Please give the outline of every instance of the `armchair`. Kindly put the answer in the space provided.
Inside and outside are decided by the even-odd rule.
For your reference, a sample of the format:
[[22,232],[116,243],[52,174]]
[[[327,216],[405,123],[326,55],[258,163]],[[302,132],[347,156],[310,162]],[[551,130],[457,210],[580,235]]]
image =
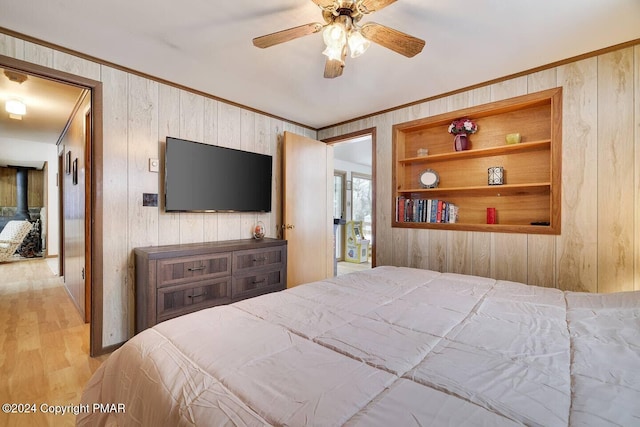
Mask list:
[[0,262],[5,262],[11,258],[32,228],[32,224],[27,221],[21,221],[13,220],[8,222],[0,234]]

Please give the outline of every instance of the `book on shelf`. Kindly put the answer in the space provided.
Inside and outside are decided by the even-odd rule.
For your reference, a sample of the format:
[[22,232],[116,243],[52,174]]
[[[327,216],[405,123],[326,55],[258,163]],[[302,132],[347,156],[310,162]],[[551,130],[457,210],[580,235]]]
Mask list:
[[396,222],[410,222],[433,223],[456,223],[458,218],[458,206],[445,200],[433,199],[409,198],[405,196],[398,196],[396,199]]

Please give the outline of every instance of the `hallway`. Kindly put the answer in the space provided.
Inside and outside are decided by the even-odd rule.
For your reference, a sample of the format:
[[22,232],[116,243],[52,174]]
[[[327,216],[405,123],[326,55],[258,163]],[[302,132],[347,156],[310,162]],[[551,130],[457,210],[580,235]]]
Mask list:
[[85,324],[64,288],[61,277],[54,275],[47,261],[55,266],[57,259],[53,258],[48,260],[43,259],[5,263],[0,264],[0,350],[0,402],[5,403],[35,404],[36,414],[0,414],[0,425],[8,426],[13,425],[75,425],[75,418],[72,414],[62,415],[43,414],[39,405],[74,405],[79,403],[81,391],[93,372],[97,369],[106,356],[95,359],[89,357],[89,324]]

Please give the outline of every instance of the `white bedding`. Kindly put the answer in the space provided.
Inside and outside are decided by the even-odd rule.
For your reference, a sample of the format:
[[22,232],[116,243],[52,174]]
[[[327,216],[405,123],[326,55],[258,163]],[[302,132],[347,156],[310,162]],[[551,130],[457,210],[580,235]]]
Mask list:
[[79,414],[78,425],[205,426],[213,425],[366,426],[460,426],[537,425],[541,426],[596,425],[640,426],[640,292],[601,295],[574,293],[485,278],[398,267],[378,268],[305,285],[176,318],[138,334],[110,356],[90,380],[83,394],[82,403],[124,403],[125,412]]

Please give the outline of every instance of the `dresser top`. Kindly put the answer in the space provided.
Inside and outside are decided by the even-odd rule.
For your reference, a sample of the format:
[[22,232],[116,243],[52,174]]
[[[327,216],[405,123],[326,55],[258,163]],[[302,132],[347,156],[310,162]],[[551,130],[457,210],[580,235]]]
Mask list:
[[226,252],[242,250],[247,250],[286,245],[288,241],[284,240],[271,238],[264,238],[259,240],[255,239],[244,239],[197,243],[156,246],[134,248],[134,252],[136,256],[140,256],[149,259],[159,259],[219,252]]

